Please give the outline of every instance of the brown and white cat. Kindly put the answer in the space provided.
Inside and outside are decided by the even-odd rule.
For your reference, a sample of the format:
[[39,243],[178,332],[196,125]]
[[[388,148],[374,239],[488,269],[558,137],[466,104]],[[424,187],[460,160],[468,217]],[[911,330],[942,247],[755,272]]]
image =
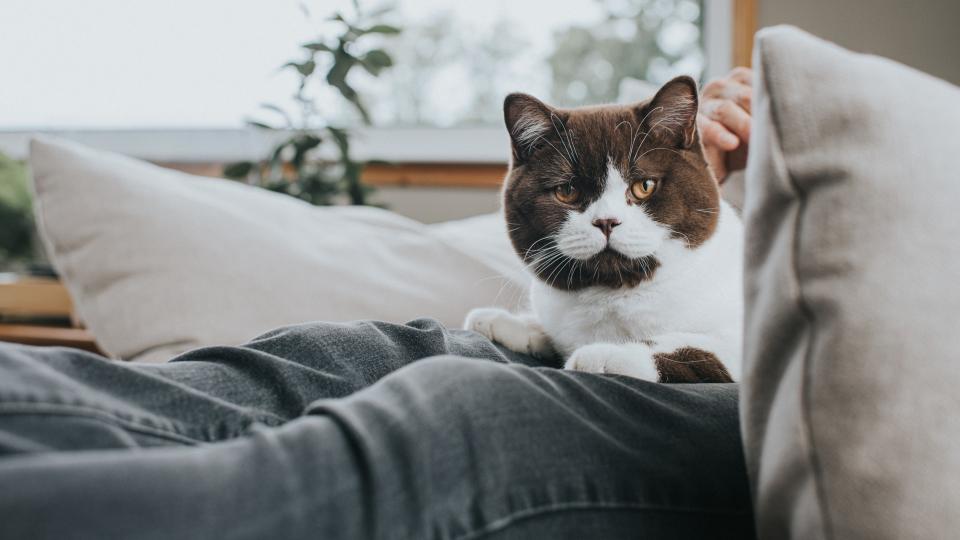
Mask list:
[[652,99],[634,105],[557,109],[525,94],[511,94],[504,102],[505,121],[512,140],[512,159],[503,194],[505,216],[514,249],[536,278],[531,291],[531,313],[515,314],[494,307],[472,310],[464,325],[515,351],[546,357],[561,354],[568,370],[620,374],[661,382],[723,382],[738,377],[740,370],[742,319],[742,224],[732,208],[721,200],[717,183],[706,162],[696,126],[698,99],[696,83],[687,76],[668,81]]

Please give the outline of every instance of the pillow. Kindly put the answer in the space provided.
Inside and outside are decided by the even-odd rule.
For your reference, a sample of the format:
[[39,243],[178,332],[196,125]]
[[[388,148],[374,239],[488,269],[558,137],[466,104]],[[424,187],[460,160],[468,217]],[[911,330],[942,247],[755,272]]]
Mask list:
[[957,318],[960,313],[960,169],[956,158],[960,153],[960,88],[891,61],[849,52],[790,27],[778,27],[761,31],[756,37],[754,119],[747,175],[745,218],[747,228],[745,356],[741,407],[745,446],[761,538],[950,538],[960,529],[960,415],[956,414],[960,384],[960,341]]
[[367,207],[315,207],[290,197],[227,180],[196,177],[61,141],[33,140],[30,150],[38,225],[52,261],[72,295],[80,315],[107,354],[126,359],[160,361],[197,346],[240,343],[274,327],[310,320],[380,319],[399,323],[422,316],[434,317],[448,325],[459,326],[470,308],[486,305],[511,305],[522,297],[528,281],[507,240],[502,219],[495,215],[430,227],[382,209]]

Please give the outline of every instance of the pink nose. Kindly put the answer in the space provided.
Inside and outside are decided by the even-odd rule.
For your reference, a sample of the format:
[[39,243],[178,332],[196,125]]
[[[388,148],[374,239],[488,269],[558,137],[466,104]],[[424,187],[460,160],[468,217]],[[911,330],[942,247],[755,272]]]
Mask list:
[[613,228],[621,224],[620,220],[613,218],[608,218],[604,219],[596,219],[592,221],[592,225],[600,229],[607,238],[609,238],[612,232]]

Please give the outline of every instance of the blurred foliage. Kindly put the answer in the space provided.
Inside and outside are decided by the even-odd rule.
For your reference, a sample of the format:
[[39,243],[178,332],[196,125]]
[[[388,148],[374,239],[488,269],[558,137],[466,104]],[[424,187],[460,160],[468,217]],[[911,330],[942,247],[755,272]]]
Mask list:
[[591,26],[572,26],[555,33],[555,48],[549,59],[552,72],[552,100],[570,106],[617,101],[623,92],[621,86],[624,81],[635,80],[659,84],[680,73],[690,74],[698,77],[703,66],[700,42],[701,3],[690,0],[596,0],[603,5],[608,17],[599,24]]
[[35,251],[34,244],[36,238],[31,206],[31,196],[28,184],[28,177],[26,165],[0,153],[0,270],[14,270],[24,267],[33,260]]
[[351,133],[346,127],[332,125],[317,107],[318,99],[309,90],[310,84],[322,84],[334,89],[358,114],[364,124],[371,124],[370,115],[359,93],[350,81],[350,76],[358,67],[374,78],[393,65],[393,57],[376,43],[376,38],[399,34],[401,29],[380,21],[392,8],[380,8],[366,13],[355,0],[353,14],[336,13],[328,20],[336,30],[334,36],[322,35],[301,45],[302,58],[284,64],[283,69],[293,70],[298,76],[298,87],[293,97],[298,109],[297,120],[279,105],[266,103],[262,108],[276,117],[280,124],[250,120],[249,125],[284,134],[265,160],[258,162],[248,161],[228,164],[223,171],[225,177],[235,179],[300,198],[316,205],[328,205],[343,201],[358,205],[366,204],[372,188],[362,184],[361,175],[364,164],[351,158]]
[[[559,106],[631,101],[647,97],[650,88],[678,74],[701,75],[704,67],[701,32],[703,0],[592,0],[576,3],[583,16],[563,15],[564,22],[538,22],[508,11],[483,21],[469,19],[471,10],[459,10],[459,4],[445,5],[427,13],[404,17],[404,33],[390,44],[398,66],[375,83],[363,85],[364,94],[371,97],[371,112],[377,122],[418,126],[497,125],[502,121],[502,97],[513,91],[529,92]],[[544,0],[545,9],[553,9]]]
[[[500,121],[504,96],[530,80],[531,73],[527,66],[518,65],[517,59],[530,59],[529,51],[530,43],[525,35],[523,23],[505,14],[500,15],[488,24],[479,24],[457,9],[456,3],[430,12],[427,16],[405,21],[403,34],[391,42],[391,52],[397,60],[397,66],[384,77],[385,84],[365,85],[364,90],[376,99],[373,114],[379,121],[392,124],[421,126],[482,125]],[[542,69],[546,62],[538,60]]]

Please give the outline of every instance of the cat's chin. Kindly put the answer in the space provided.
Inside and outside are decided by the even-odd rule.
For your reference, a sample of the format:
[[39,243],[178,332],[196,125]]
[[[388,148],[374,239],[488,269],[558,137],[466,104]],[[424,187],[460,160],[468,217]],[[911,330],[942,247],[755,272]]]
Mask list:
[[579,290],[591,287],[601,287],[615,289],[634,287],[652,279],[661,263],[653,254],[637,258],[628,257],[610,246],[586,259],[569,259],[576,262],[569,264],[561,264],[562,271],[548,269],[538,276],[540,280],[554,288],[562,290]]
[[655,257],[655,251],[642,251],[644,252],[634,251],[630,254],[608,244],[606,247],[588,255],[580,254],[576,256],[564,253],[568,258],[586,263],[591,263],[606,258],[619,258],[629,260],[645,260],[651,257]]
[[616,248],[608,246],[597,255],[606,254],[610,256],[622,257],[629,260],[638,260],[654,256],[654,252],[650,251],[646,251],[641,253],[628,253]]

